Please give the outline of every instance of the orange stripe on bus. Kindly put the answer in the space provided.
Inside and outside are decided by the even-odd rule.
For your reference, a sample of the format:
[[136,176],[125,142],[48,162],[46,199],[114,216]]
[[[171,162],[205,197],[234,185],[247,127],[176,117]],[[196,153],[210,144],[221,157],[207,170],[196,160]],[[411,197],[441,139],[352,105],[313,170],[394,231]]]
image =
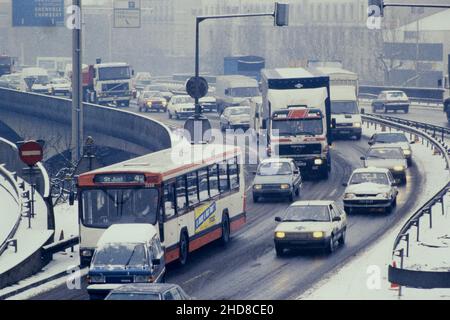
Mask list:
[[189,246],[189,252],[192,252],[208,244],[209,243],[214,241],[218,239],[222,236],[222,232],[221,228],[218,228],[194,240],[190,241]]
[[240,218],[232,222],[231,223],[231,227],[230,225],[231,232],[234,232],[242,228],[246,223],[246,217],[245,215]]

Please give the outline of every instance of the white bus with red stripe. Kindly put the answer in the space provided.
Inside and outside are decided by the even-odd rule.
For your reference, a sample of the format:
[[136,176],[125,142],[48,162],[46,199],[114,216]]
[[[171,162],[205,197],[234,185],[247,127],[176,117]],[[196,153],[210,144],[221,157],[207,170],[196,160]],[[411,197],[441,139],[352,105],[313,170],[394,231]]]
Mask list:
[[83,267],[89,264],[98,241],[105,230],[113,224],[128,223],[148,223],[156,226],[165,249],[165,259],[168,263],[178,260],[182,265],[187,263],[188,254],[215,240],[221,240],[225,245],[230,240],[230,236],[246,223],[245,203],[245,182],[240,149],[233,146],[219,145],[190,145],[180,148],[168,149],[94,171],[81,175],[78,180],[78,194],[80,225],[80,258]]

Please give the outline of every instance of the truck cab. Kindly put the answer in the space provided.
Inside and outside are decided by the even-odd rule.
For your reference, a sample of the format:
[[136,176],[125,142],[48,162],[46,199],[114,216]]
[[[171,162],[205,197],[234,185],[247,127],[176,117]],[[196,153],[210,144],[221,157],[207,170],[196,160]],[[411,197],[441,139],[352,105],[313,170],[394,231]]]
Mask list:
[[261,99],[260,96],[259,86],[258,82],[254,79],[246,76],[235,75],[233,76],[221,76],[217,78],[216,83],[216,101],[217,105],[218,113],[222,114],[226,107],[233,106],[238,106],[243,104],[248,104],[250,100]]
[[331,169],[331,159],[329,148],[331,141],[331,118],[329,92],[329,77],[300,68],[288,68],[282,69],[262,70],[262,86],[263,97],[262,110],[260,114],[260,134],[267,136],[268,150],[268,155],[273,157],[292,158],[305,176],[312,176],[327,179]]
[[126,63],[101,63],[93,65],[93,73],[92,86],[91,90],[93,90],[95,95],[95,102],[101,104],[115,104],[118,106],[128,107],[132,98],[132,71],[130,66]]

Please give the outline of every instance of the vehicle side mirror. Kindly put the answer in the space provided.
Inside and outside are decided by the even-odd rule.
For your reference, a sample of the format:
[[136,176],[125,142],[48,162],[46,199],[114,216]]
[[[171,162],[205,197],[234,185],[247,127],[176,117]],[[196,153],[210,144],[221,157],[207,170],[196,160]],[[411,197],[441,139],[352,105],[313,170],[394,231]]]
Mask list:
[[364,115],[365,113],[365,108],[361,108],[361,109],[360,113]]
[[74,205],[75,199],[75,193],[72,189],[72,191],[70,191],[69,196],[69,205],[72,206]]
[[160,259],[154,258],[156,259],[152,259],[152,264],[155,265],[160,265],[161,263],[161,259]]
[[343,183],[342,185],[343,187],[347,187],[348,185],[348,183]]
[[275,220],[277,222],[282,222],[282,221],[281,217],[276,217]]
[[294,172],[294,175],[299,175],[300,173],[300,171],[298,170],[294,170],[293,174]]
[[369,145],[371,146],[375,144],[374,143],[373,141],[369,141],[368,144]]
[[342,221],[341,217],[334,217],[332,221],[334,222],[338,222]]

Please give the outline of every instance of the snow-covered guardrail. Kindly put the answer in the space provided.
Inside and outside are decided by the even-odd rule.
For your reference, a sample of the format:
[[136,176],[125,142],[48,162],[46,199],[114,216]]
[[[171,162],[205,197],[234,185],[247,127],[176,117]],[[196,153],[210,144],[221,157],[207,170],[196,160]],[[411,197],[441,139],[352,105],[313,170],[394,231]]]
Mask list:
[[[21,220],[22,208],[23,207],[20,189],[15,177],[12,173],[5,169],[3,165],[0,165],[0,175],[4,179],[4,185],[0,184],[0,188],[3,188],[5,196],[10,196],[16,205],[17,210],[3,210],[2,213],[4,215],[8,215],[11,217],[1,216],[0,237],[0,257],[8,247],[11,240],[14,236],[19,226]],[[1,201],[5,205],[7,201],[5,199]],[[8,184],[13,188],[7,188],[6,184]]]

